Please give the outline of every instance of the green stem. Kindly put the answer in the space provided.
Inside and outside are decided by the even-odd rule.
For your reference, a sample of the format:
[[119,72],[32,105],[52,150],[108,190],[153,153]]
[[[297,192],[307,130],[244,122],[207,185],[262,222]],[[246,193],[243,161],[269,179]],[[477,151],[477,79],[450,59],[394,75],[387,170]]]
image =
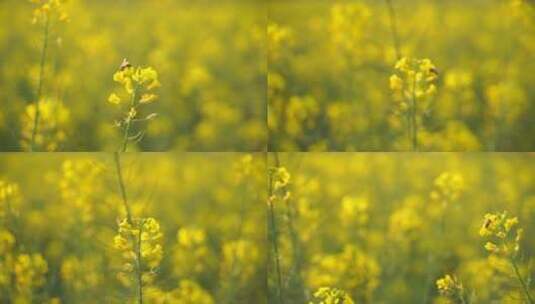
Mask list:
[[396,16],[394,8],[392,2],[392,0],[386,0],[386,3],[388,7],[390,22],[391,31],[397,60],[401,60],[401,54],[399,38],[397,26],[396,21]]
[[511,257],[510,261],[516,275],[521,285],[526,298],[527,302],[531,304],[534,304],[534,302],[529,292],[528,287],[521,275],[519,271],[518,267],[514,259],[512,258]]
[[[136,271],[137,291],[138,303],[141,304],[143,303],[143,288],[142,275],[141,252],[141,234],[142,224],[139,228],[139,233],[137,239],[133,236],[132,239],[134,245],[136,257]],[[127,198],[126,190],[124,185],[124,181],[122,173],[122,168],[120,162],[120,153],[115,151],[114,156],[119,187],[122,199],[126,212],[126,217],[129,224],[133,227],[134,224],[130,207]]]
[[409,108],[406,115],[407,125],[407,135],[408,143],[410,144],[412,141],[412,133],[411,116],[411,109]]
[[123,142],[121,146],[121,152],[126,152],[129,135],[129,132],[131,123],[131,119],[128,119],[126,122],[125,130],[124,131]]
[[119,186],[123,202],[126,212],[127,218],[127,222],[128,220],[129,224],[133,225],[131,210],[129,205],[128,202],[125,188],[124,183],[120,161],[120,153],[115,151],[114,156],[114,157]]
[[[279,301],[280,304],[284,304],[283,295],[283,291],[282,276],[280,264],[280,258],[277,238],[277,229],[275,215],[275,211],[272,199],[273,191],[272,186],[272,182],[273,184],[271,173],[268,178],[268,196],[269,214],[271,235],[271,239],[274,253],[275,257],[275,268],[277,275],[277,282],[278,288],[277,292]],[[278,168],[279,162],[278,155],[275,151],[275,160]]]
[[[124,131],[123,142],[121,148],[121,152],[126,152],[129,138],[129,132],[131,127],[132,119],[134,119],[128,115],[130,114],[126,114],[129,116],[127,116],[126,125]],[[136,106],[136,99],[138,87],[137,84],[133,91],[131,101],[131,108],[135,108]]]
[[41,98],[42,92],[44,73],[44,67],[46,60],[46,54],[48,46],[49,27],[50,23],[49,18],[45,15],[45,22],[43,34],[43,46],[41,52],[40,69],[37,94],[35,104],[35,110],[34,119],[31,136],[29,150],[31,152],[33,152],[35,144],[35,139],[37,134],[38,126],[40,115],[40,111],[39,102]]
[[412,116],[411,115],[412,123],[412,133],[413,131],[412,138],[412,149],[413,151],[417,151],[418,147],[417,134],[417,121],[416,117],[417,113],[416,90],[416,75],[414,75],[412,90],[412,104],[411,108]]
[[275,264],[277,276],[278,292],[279,304],[283,304],[282,280],[282,276],[280,266],[280,258],[277,239],[277,233],[273,202],[269,202],[269,206],[271,226],[272,242],[275,258]]
[[464,296],[463,294],[459,294],[459,299],[461,303],[462,304],[466,304],[466,299],[465,301]]
[[142,280],[141,249],[141,241],[142,229],[143,225],[141,223],[140,227],[137,240],[136,241],[136,266],[137,270],[136,277],[137,278],[138,304],[142,304],[143,302],[143,284]]

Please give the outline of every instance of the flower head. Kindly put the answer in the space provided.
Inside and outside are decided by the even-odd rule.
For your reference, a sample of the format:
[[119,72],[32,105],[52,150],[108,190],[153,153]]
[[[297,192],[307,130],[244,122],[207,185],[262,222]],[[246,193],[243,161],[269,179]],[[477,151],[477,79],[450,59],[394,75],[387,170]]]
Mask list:
[[489,213],[484,216],[484,221],[479,231],[480,236],[485,237],[489,239],[484,246],[485,249],[491,253],[505,256],[506,257],[514,257],[520,248],[520,243],[523,233],[523,228],[514,228],[519,225],[518,217],[509,217],[506,212],[492,214]]
[[314,301],[309,303],[312,304],[354,304],[354,302],[348,294],[344,291],[340,289],[328,287],[321,287],[315,291],[313,295]]
[[142,110],[143,106],[154,102],[158,99],[158,95],[153,92],[160,84],[157,71],[151,67],[145,67],[133,66],[124,58],[118,69],[113,76],[113,81],[121,85],[122,90],[117,90],[109,95],[107,101],[111,104],[123,108],[123,115],[121,119],[116,121],[116,125],[123,129],[123,141],[122,148],[125,152],[128,141],[140,141],[144,134],[144,130],[138,130],[137,134],[131,135],[133,125],[138,123],[151,121],[156,117],[157,113],[150,113],[143,117],[139,117]]
[[400,104],[400,109],[405,111],[408,107],[407,106],[408,100],[413,100],[413,102],[421,101],[432,95],[436,92],[436,87],[434,83],[438,76],[438,72],[434,64],[428,59],[417,59],[404,57],[397,61],[394,67],[397,72],[389,77],[390,86],[395,98]]
[[289,199],[291,194],[288,188],[290,181],[291,176],[285,167],[274,167],[269,170],[270,177],[272,184],[272,197],[269,198],[272,203],[274,200],[280,200],[284,201]]
[[[118,71],[113,76],[114,81],[122,85],[128,98],[133,103],[134,107],[138,103],[150,103],[156,100],[157,95],[149,92],[161,85],[158,79],[158,73],[151,67],[133,67],[130,65],[124,65],[124,62]],[[113,104],[119,104],[123,101],[117,93],[113,93],[109,95],[108,101]]]
[[435,201],[442,202],[442,204],[446,205],[457,200],[464,189],[464,181],[463,176],[457,173],[449,172],[444,172],[434,179],[434,188],[430,195],[432,200]]
[[448,274],[443,277],[437,280],[436,283],[437,288],[440,294],[447,297],[457,297],[463,293],[463,288],[462,284],[457,278]]
[[[123,262],[122,273],[128,273],[135,270],[143,274],[145,280],[150,280],[150,276],[153,274],[153,270],[159,265],[163,257],[162,236],[159,223],[153,218],[144,218],[142,219],[132,219],[132,223],[127,219],[123,219],[119,224],[118,233],[114,238],[114,247],[122,253]],[[139,265],[139,269],[135,268],[134,265]]]

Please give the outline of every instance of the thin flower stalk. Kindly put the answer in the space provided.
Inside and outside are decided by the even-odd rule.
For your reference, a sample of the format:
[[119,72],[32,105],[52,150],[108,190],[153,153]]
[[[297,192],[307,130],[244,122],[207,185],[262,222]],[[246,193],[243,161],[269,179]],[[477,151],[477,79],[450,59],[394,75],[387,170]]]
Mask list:
[[388,12],[389,16],[390,26],[393,42],[397,60],[400,60],[402,56],[401,54],[400,43],[396,20],[396,13],[393,5],[392,0],[385,0],[388,8]]
[[40,115],[40,109],[39,102],[41,98],[43,85],[44,75],[44,70],[46,59],[48,46],[50,21],[49,17],[45,15],[44,17],[45,19],[43,29],[43,42],[41,52],[40,64],[39,73],[38,86],[35,103],[35,112],[30,142],[29,148],[30,152],[34,152],[35,140],[37,134]]
[[286,191],[286,187],[289,180],[289,176],[285,168],[280,167],[280,161],[277,153],[275,153],[275,167],[271,168],[268,173],[268,205],[270,225],[269,225],[274,257],[275,269],[277,277],[277,296],[280,304],[284,304],[284,298],[282,274],[280,263],[280,255],[278,243],[278,234],[274,204],[282,199],[283,200],[288,198]]
[[[124,58],[118,70],[113,76],[113,80],[122,86],[123,90],[111,93],[108,98],[109,103],[122,108],[123,112],[123,116],[120,120],[116,121],[116,126],[122,129],[123,134],[121,143],[119,149],[120,152],[126,152],[129,141],[138,142],[144,137],[144,129],[132,135],[133,124],[137,123],[148,122],[156,117],[157,113],[151,113],[143,117],[139,117],[144,105],[152,103],[156,101],[158,97],[152,90],[159,87],[158,73],[151,67],[134,67]],[[124,101],[128,104],[123,107]]]
[[[143,304],[143,290],[141,256],[141,231],[140,231],[137,238],[131,237],[134,245],[136,258],[135,259],[136,264],[135,271],[137,290],[137,294],[138,304]],[[116,168],[116,172],[118,180],[121,195],[124,206],[126,213],[126,220],[130,226],[134,226],[131,210],[130,206],[127,199],[127,196],[122,173],[122,169],[120,161],[120,155],[118,152],[114,152],[114,157]]]

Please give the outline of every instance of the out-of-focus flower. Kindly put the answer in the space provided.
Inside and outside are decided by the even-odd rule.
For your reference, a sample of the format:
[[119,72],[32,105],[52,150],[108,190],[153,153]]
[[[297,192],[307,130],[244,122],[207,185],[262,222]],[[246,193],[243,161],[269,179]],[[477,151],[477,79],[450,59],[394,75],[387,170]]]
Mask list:
[[327,287],[321,287],[315,291],[313,295],[315,300],[308,304],[354,304],[354,303],[350,296],[344,291],[340,289]]
[[65,22],[69,20],[69,15],[65,12],[64,4],[69,0],[29,0],[36,6],[33,11],[33,16],[32,23],[37,23],[41,21],[45,21],[50,19],[51,17],[55,17],[60,21]]
[[39,107],[40,115],[36,133],[34,146],[43,151],[56,151],[67,139],[71,122],[71,117],[70,110],[59,100],[47,98],[40,101],[38,104],[34,103],[27,105],[24,113],[21,119],[22,137],[21,144],[25,149],[29,149],[31,139],[33,130],[36,112],[36,108]]
[[432,200],[440,202],[445,206],[457,200],[464,189],[464,185],[465,186],[463,177],[461,174],[450,172],[444,172],[435,179],[434,184],[434,188],[430,195]]

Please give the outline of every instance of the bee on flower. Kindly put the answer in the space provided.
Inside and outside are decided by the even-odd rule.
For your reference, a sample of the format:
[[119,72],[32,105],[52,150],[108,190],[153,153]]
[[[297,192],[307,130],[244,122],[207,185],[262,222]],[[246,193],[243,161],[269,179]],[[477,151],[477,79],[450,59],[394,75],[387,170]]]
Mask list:
[[439,74],[437,69],[430,59],[419,59],[403,57],[394,65],[396,72],[390,76],[389,85],[393,93],[393,97],[397,104],[397,113],[406,117],[408,138],[412,145],[412,150],[417,150],[418,146],[418,129],[421,124],[421,116],[428,110],[426,101],[437,92],[435,82]]
[[489,213],[485,215],[483,224],[479,231],[480,236],[491,238],[485,245],[485,249],[491,253],[501,255],[514,257],[519,252],[521,239],[523,234],[523,229],[519,228],[513,229],[519,224],[518,217],[509,217],[506,212],[491,214]]
[[510,264],[512,271],[511,277],[516,277],[523,291],[526,302],[531,304],[535,303],[529,291],[529,281],[524,278],[521,272],[521,266],[519,262],[520,243],[523,235],[523,228],[518,228],[519,222],[518,217],[510,217],[506,211],[499,213],[487,213],[484,217],[484,221],[479,231],[480,236],[489,239],[483,247],[492,255],[502,258]]
[[139,141],[143,138],[144,132],[140,131],[133,135],[131,134],[134,123],[146,122],[153,119],[158,115],[155,113],[150,113],[144,117],[140,117],[140,112],[145,105],[155,102],[159,96],[152,91],[161,86],[156,70],[151,67],[135,67],[130,64],[127,59],[124,58],[118,70],[113,76],[113,81],[121,85],[122,90],[111,93],[108,98],[109,103],[122,108],[124,116],[115,124],[123,130],[123,139],[121,151],[125,152],[129,141]]

